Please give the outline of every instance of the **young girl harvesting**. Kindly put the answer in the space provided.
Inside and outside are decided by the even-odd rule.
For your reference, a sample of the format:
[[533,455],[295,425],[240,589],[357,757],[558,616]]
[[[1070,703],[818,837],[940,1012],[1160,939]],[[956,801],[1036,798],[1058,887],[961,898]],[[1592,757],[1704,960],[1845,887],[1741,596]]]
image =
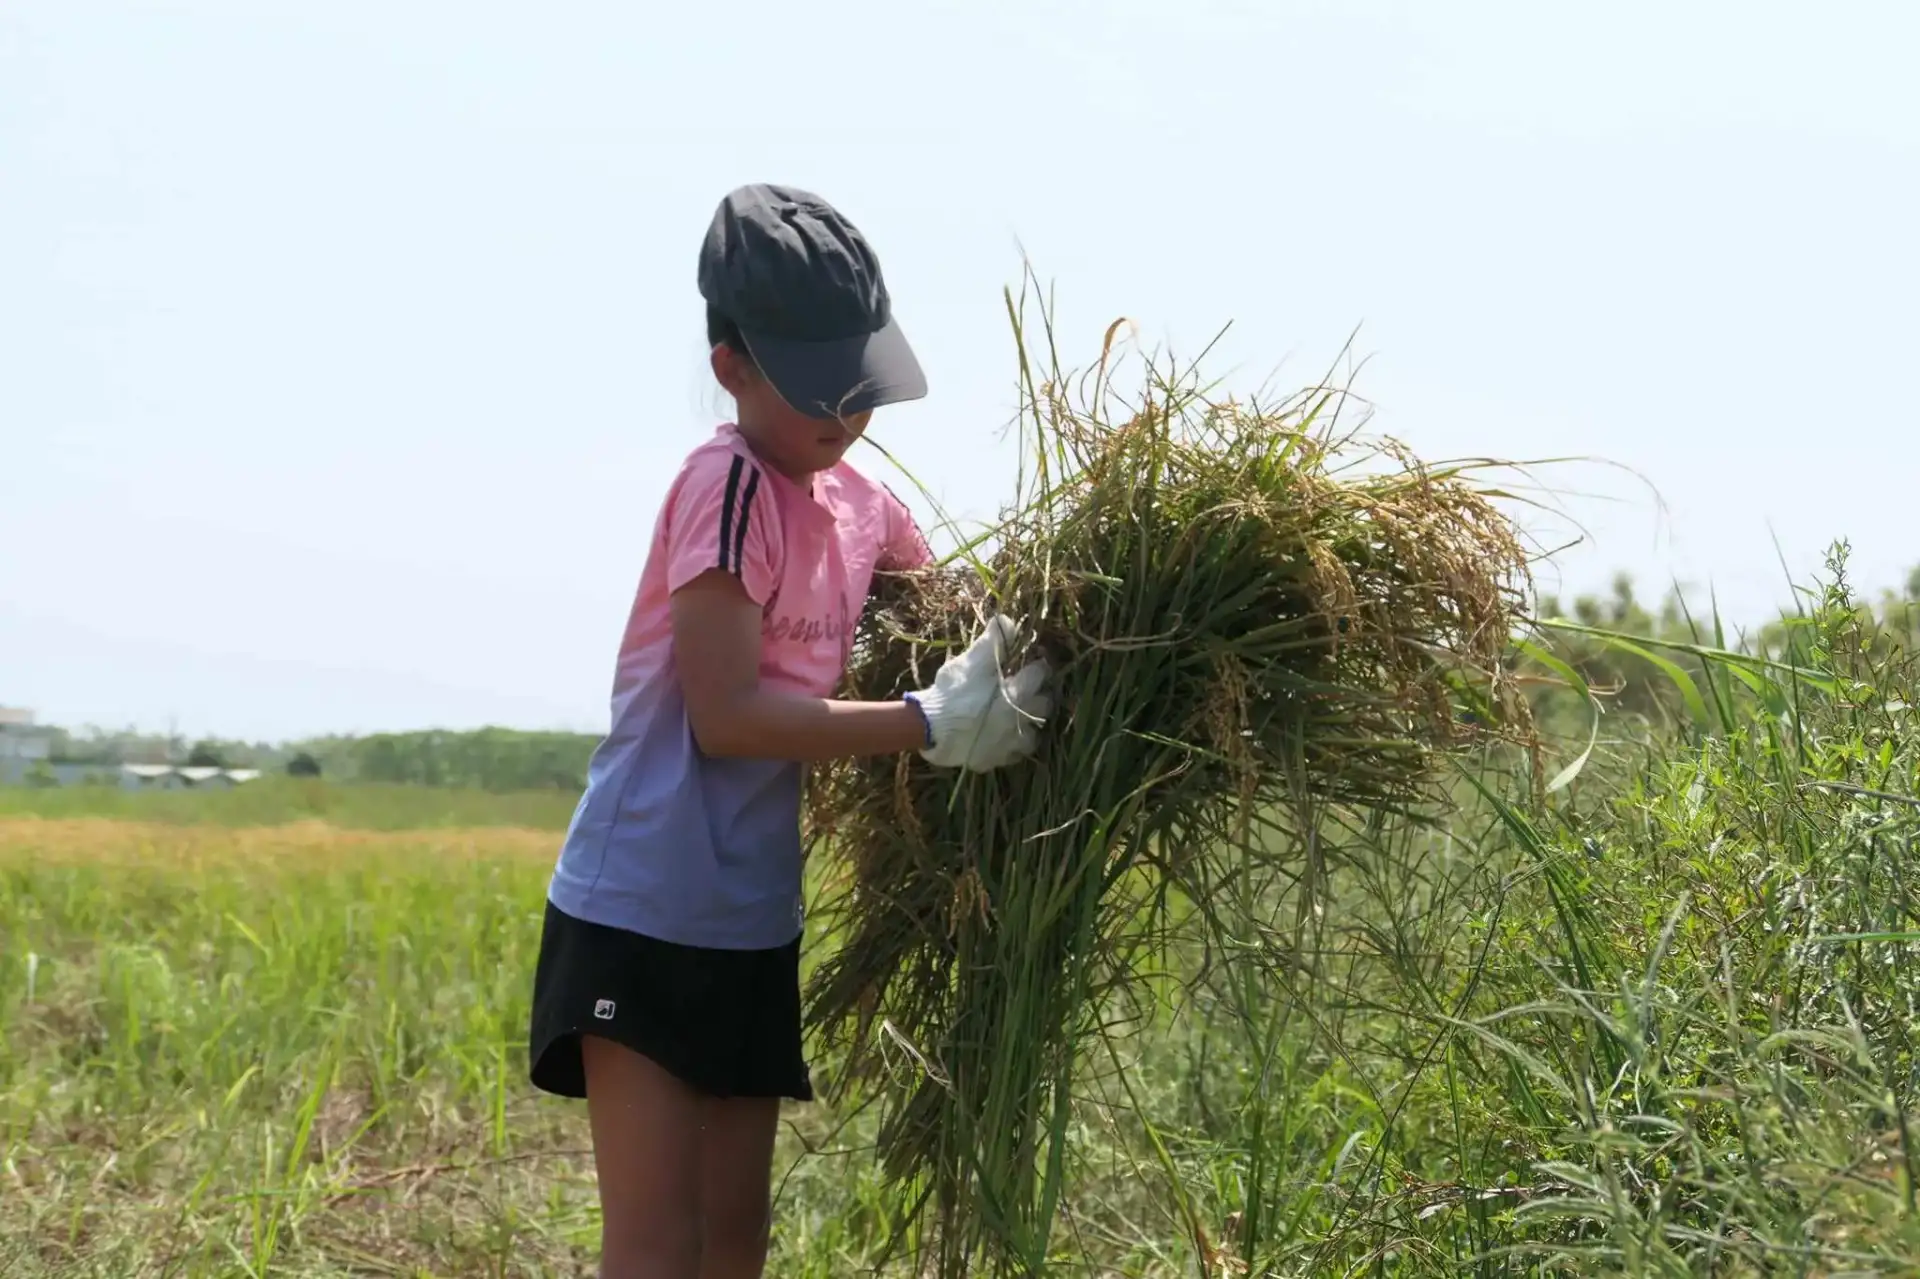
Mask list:
[[821,198],[789,187],[746,186],[723,199],[702,246],[699,269],[714,376],[737,403],[736,420],[693,451],[669,488],[618,656],[611,721],[550,882],[528,1044],[533,1083],[551,1093],[587,1100],[603,1216],[601,1275],[607,1279],[725,1279],[761,1275],[768,1247],[771,1162],[780,1100],[812,1098],[800,1035],[801,771],[807,762],[917,750],[934,766],[992,770],[1027,757],[1049,708],[1039,663],[1005,678],[1000,658],[1017,628],[999,616],[921,692],[893,704],[832,700],[874,572],[925,566],[931,554],[904,505],[842,460],[878,406],[924,396],[924,376],[896,323],[877,260],[859,231]]

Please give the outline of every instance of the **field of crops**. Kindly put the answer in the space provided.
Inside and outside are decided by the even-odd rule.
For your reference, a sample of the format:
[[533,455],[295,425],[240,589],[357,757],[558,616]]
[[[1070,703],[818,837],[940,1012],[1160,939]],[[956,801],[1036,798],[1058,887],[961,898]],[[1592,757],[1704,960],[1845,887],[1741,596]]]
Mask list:
[[52,789],[0,788],[0,821],[11,817],[66,818],[115,818],[146,823],[253,827],[312,821],[349,829],[380,831],[459,828],[499,828],[564,830],[578,799],[578,790],[550,790],[492,793],[483,790],[369,783],[338,785],[314,779],[268,777],[227,792],[166,791],[145,793],[95,786]]
[[[1908,859],[1920,810],[1920,739],[1911,678],[1898,653],[1865,657],[1836,609],[1807,625],[1798,672],[1713,659],[1679,670],[1693,724],[1658,734],[1607,716],[1583,772],[1555,791],[1520,760],[1462,760],[1460,811],[1439,826],[1328,823],[1298,874],[1238,889],[1261,895],[1270,924],[1238,953],[1161,953],[1152,981],[1132,986],[1074,1104],[1054,1255],[1060,1275],[1920,1275],[1913,1092],[1920,1081],[1920,921]],[[138,806],[117,795],[13,794],[0,809],[0,1273],[9,1276],[589,1275],[597,1223],[583,1108],[538,1097],[525,1083],[522,1039],[543,887],[567,803],[452,794],[277,788]],[[792,1110],[780,1155],[774,1275],[841,1277],[881,1263],[902,1201],[877,1175],[867,1117],[822,1105]],[[1587,745],[1580,739],[1550,759],[1549,776]]]

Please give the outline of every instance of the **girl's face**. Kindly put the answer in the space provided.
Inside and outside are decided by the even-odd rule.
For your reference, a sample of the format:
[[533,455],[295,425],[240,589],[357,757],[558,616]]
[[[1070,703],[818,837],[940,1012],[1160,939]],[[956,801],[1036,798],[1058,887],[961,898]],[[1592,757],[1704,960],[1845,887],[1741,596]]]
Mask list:
[[749,358],[722,344],[712,350],[712,368],[717,381],[737,402],[737,426],[767,463],[791,479],[801,480],[833,467],[862,435],[872,415],[870,410],[841,418],[817,418],[800,413],[787,404]]

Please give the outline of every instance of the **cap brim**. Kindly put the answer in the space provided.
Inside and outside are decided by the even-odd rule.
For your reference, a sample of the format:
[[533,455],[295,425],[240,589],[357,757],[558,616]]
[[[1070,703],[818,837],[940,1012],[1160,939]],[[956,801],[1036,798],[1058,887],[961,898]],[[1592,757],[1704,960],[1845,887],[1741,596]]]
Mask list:
[[924,373],[897,323],[890,321],[882,330],[856,338],[818,342],[798,342],[741,331],[755,363],[788,405],[809,416],[828,418],[858,414],[886,404],[920,399],[928,393]]

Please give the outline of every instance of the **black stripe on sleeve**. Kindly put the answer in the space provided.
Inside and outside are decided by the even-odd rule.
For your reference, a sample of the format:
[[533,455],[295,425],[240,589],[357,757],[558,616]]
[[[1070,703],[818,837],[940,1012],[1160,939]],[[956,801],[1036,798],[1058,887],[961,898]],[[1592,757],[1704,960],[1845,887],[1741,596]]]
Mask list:
[[757,468],[750,473],[741,501],[737,526],[734,531],[731,561],[731,569],[738,576],[743,572],[744,544],[748,534],[750,514],[761,476]]
[[729,564],[729,553],[734,545],[734,507],[744,466],[744,459],[736,455],[732,461],[722,506],[718,551],[717,567],[723,570],[731,569],[738,574],[737,564]]

